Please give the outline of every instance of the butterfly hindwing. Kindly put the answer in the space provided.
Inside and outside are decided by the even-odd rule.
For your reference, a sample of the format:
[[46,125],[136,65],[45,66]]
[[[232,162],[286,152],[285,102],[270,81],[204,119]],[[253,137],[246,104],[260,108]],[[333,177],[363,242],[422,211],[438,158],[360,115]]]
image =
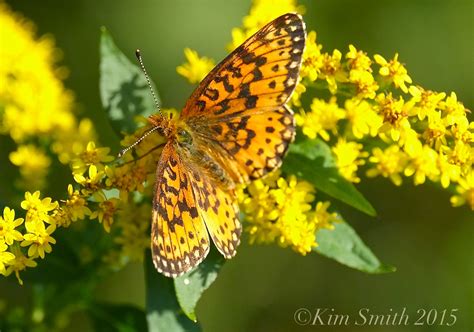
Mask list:
[[199,214],[204,221],[207,229],[216,247],[225,258],[232,258],[236,253],[236,249],[240,242],[240,238],[242,226],[238,218],[239,211],[237,201],[233,189],[223,187],[222,183],[215,179],[210,171],[202,168],[191,171],[192,184],[198,208]]
[[209,250],[209,238],[203,219],[199,216],[197,203],[194,197],[191,177],[186,170],[183,161],[175,147],[173,142],[169,142],[163,150],[157,170],[157,178],[155,186],[155,195],[153,204],[151,242],[153,260],[157,270],[167,276],[176,277],[188,271],[199,264],[206,256]]

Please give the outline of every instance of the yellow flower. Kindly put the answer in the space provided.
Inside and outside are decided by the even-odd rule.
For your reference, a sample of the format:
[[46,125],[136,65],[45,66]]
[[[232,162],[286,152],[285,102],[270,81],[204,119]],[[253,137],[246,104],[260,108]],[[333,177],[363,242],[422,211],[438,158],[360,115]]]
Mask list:
[[337,90],[337,82],[347,82],[348,79],[347,74],[344,70],[341,64],[342,53],[339,50],[335,49],[331,55],[327,53],[323,54],[322,66],[319,76],[323,79],[325,79],[328,84],[329,91],[333,94],[336,94]]
[[59,68],[55,65],[61,53],[55,48],[52,38],[47,36],[37,40],[34,35],[34,27],[32,23],[22,17],[12,13],[5,4],[0,3],[0,39],[3,45],[9,45],[0,49],[0,104],[4,105],[3,117],[0,117],[0,131],[7,133],[17,142],[23,141],[29,137],[41,135],[49,135],[58,130],[70,130],[74,121],[72,111],[73,99],[71,93],[65,89],[61,81],[65,76],[65,68]]
[[404,173],[406,176],[410,176],[414,175],[414,185],[424,184],[427,176],[431,180],[436,181],[437,177],[439,176],[440,172],[437,166],[438,156],[435,150],[431,149],[428,145],[424,145],[421,151],[419,151],[415,154],[410,156],[409,165],[405,168]]
[[45,178],[48,172],[48,169],[51,163],[50,159],[43,150],[32,144],[20,145],[16,151],[12,152],[9,156],[10,160],[14,165],[19,167],[23,180],[22,187],[29,188],[42,189],[45,184]]
[[0,216],[0,244],[2,241],[8,245],[12,245],[14,241],[21,241],[23,238],[22,234],[18,231],[14,229],[19,226],[23,223],[23,218],[19,218],[15,219],[15,211],[9,207],[5,207],[3,212],[3,216],[4,217]]
[[375,54],[374,59],[381,67],[379,71],[380,75],[390,80],[394,84],[396,88],[400,88],[403,92],[407,93],[408,89],[405,83],[412,83],[412,79],[410,77],[407,73],[407,71],[403,65],[398,61],[398,53],[396,53],[393,59],[389,62],[384,58],[381,55]]
[[71,129],[66,131],[61,131],[54,133],[55,140],[52,145],[51,148],[58,156],[61,163],[66,164],[77,157],[78,154],[82,152],[90,141],[95,141],[97,138],[92,121],[86,118],[80,121],[78,125]]
[[423,134],[423,137],[428,145],[433,146],[436,150],[440,150],[442,146],[447,146],[447,142],[446,138],[447,130],[441,117],[441,113],[435,110],[428,119],[428,125]]
[[9,276],[12,272],[15,272],[15,274],[20,285],[23,285],[23,281],[20,277],[19,272],[22,271],[28,267],[36,267],[37,265],[33,258],[30,258],[24,255],[20,248],[16,246],[15,246],[13,247],[12,248],[12,253],[14,254],[15,258],[14,260],[10,262],[4,274],[5,276]]
[[241,187],[238,193],[239,201],[248,225],[244,230],[249,233],[250,243],[270,243],[275,242],[284,247],[290,247],[297,252],[304,255],[312,250],[316,245],[316,231],[321,227],[326,227],[325,221],[321,219],[322,214],[311,209],[311,204],[314,200],[314,187],[307,182],[298,180],[295,176],[291,175],[287,178],[280,177],[280,172],[276,171],[264,178],[255,181],[249,184],[245,192]]
[[106,172],[102,171],[98,171],[97,167],[94,165],[90,165],[88,171],[87,177],[82,174],[74,174],[74,179],[76,182],[84,187],[84,191],[85,193],[90,192],[94,192],[96,191],[100,188],[100,184]]
[[367,53],[366,53],[360,50],[357,50],[351,43],[349,46],[349,51],[346,55],[346,58],[348,61],[349,68],[352,70],[360,70],[365,71],[372,72],[371,66],[372,62],[370,58],[369,56],[368,58]]
[[346,55],[346,59],[348,60],[348,65],[350,70],[349,75],[349,82],[356,84],[357,94],[357,98],[367,98],[372,99],[376,96],[376,92],[379,87],[374,78],[372,74],[371,61],[365,52],[359,51],[352,45],[349,45],[349,51]]
[[122,166],[110,167],[106,166],[105,170],[107,177],[106,182],[106,186],[116,188],[120,190],[120,198],[126,202],[129,193],[136,190],[143,193],[144,187],[144,183],[150,173],[148,168],[139,163],[133,164],[127,164]]
[[[69,223],[70,221],[83,220],[86,215],[91,215],[91,210],[87,206],[87,202],[81,195],[78,190],[74,190],[72,185],[68,185],[68,198],[65,203],[65,207],[64,208],[67,214],[67,219]],[[66,228],[69,224],[64,224],[60,226],[65,226]]]
[[360,139],[369,134],[373,137],[377,135],[378,131],[382,125],[383,120],[373,109],[367,101],[354,98],[346,100],[345,104],[345,108],[347,112],[346,116],[351,126],[352,132],[355,138]]
[[375,106],[379,113],[383,118],[383,124],[380,128],[380,132],[388,132],[390,137],[394,141],[398,141],[405,130],[412,128],[408,120],[408,115],[404,107],[404,101],[402,97],[395,99],[390,92],[388,95],[381,93],[376,98],[377,105]]
[[336,163],[338,168],[341,175],[349,181],[356,183],[360,183],[360,179],[356,174],[358,167],[365,164],[365,160],[360,158],[366,158],[368,155],[368,153],[362,151],[364,145],[354,142],[346,142],[346,140],[342,138],[339,138],[338,142],[332,149],[333,152],[336,158]]
[[368,170],[366,174],[369,177],[374,177],[380,175],[391,180],[395,185],[400,186],[402,183],[402,178],[400,175],[404,170],[406,166],[408,158],[405,152],[401,151],[398,145],[393,145],[384,150],[375,147],[372,151],[372,156],[369,157],[369,162],[375,164],[375,167]]
[[439,104],[439,109],[443,110],[444,118],[446,122],[446,126],[457,125],[466,125],[467,120],[466,115],[466,110],[463,104],[457,100],[457,96],[454,92],[450,92],[452,93],[447,97],[445,101],[441,101]]
[[9,247],[5,244],[1,242],[0,243],[0,274],[6,274],[6,265],[10,264],[15,258],[15,255],[11,253],[6,251],[8,248]]
[[311,81],[315,81],[318,77],[320,71],[323,65],[324,58],[321,54],[321,50],[322,46],[316,43],[316,39],[317,35],[315,31],[310,31],[307,37],[305,49],[303,55],[302,65],[301,67],[300,76],[302,79],[306,77]]
[[48,197],[40,199],[40,191],[37,191],[32,194],[29,192],[25,192],[25,199],[21,203],[21,207],[27,211],[26,218],[26,223],[40,223],[44,222],[51,223],[49,212],[57,208],[59,204],[55,201]]
[[114,216],[117,210],[117,206],[120,201],[118,199],[114,198],[107,199],[105,195],[102,191],[97,191],[93,196],[99,204],[98,206],[98,210],[92,212],[90,216],[90,220],[96,219],[103,224],[105,231],[109,233],[112,224],[114,219]]
[[466,170],[470,170],[474,161],[474,147],[469,144],[467,144],[462,141],[458,140],[459,141],[455,141],[454,149],[448,149],[446,152],[450,163],[456,165],[460,166],[463,172],[467,174]]
[[199,83],[212,69],[215,65],[214,61],[206,57],[199,57],[197,52],[189,48],[185,48],[184,52],[187,62],[177,67],[177,71],[180,75],[184,77],[191,83]]
[[409,93],[413,96],[411,101],[414,105],[409,111],[410,117],[415,115],[421,120],[428,116],[429,120],[434,114],[437,114],[436,109],[441,105],[441,101],[446,97],[446,93],[436,93],[429,90],[425,90],[421,87],[412,85],[409,89]]
[[311,112],[303,114],[296,114],[295,118],[297,125],[301,126],[304,134],[310,138],[313,139],[320,135],[324,140],[328,141],[330,137],[328,131],[331,131],[334,135],[337,131],[337,122],[345,117],[345,111],[339,107],[334,96],[329,102],[319,99],[313,99],[311,106]]
[[21,242],[21,246],[25,247],[29,246],[28,251],[28,256],[33,258],[38,256],[44,258],[46,253],[50,253],[52,250],[51,244],[55,244],[56,240],[50,235],[56,230],[56,225],[50,225],[46,228],[44,222],[37,222],[35,223],[26,223],[26,229],[28,233],[24,235],[24,241]]
[[74,160],[72,164],[73,174],[83,174],[87,170],[89,166],[94,165],[99,169],[97,170],[103,170],[104,167],[102,163],[110,162],[115,158],[108,155],[110,151],[110,148],[97,148],[95,142],[91,141],[87,145],[86,149],[78,155],[80,157]]
[[456,207],[466,204],[470,207],[470,209],[474,211],[474,172],[472,168],[468,175],[464,178],[459,179],[459,184],[456,188],[458,195],[452,196],[451,201],[452,205]]
[[448,158],[446,154],[440,152],[438,156],[437,165],[439,169],[440,173],[440,182],[443,188],[448,188],[451,181],[458,182],[461,175],[461,166],[450,163]]

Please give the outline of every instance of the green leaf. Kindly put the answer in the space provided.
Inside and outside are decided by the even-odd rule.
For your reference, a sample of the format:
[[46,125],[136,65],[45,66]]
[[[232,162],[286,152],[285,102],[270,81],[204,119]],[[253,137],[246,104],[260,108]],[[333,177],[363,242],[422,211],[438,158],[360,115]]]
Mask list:
[[286,157],[282,167],[284,172],[295,174],[313,184],[316,188],[337,199],[371,216],[376,216],[376,211],[363,195],[357,190],[353,184],[341,176],[338,170],[335,166],[335,162],[329,147],[325,143],[320,140],[308,140],[300,143],[292,144],[289,153]]
[[332,230],[324,229],[317,231],[317,240],[318,246],[313,250],[322,255],[335,260],[340,263],[355,269],[365,272],[375,274],[394,272],[396,268],[388,265],[382,264],[367,246],[363,242],[357,234],[346,222],[342,221],[334,224],[335,228]]
[[[137,127],[135,120],[135,116],[142,116],[147,117],[157,111],[156,107],[145,78],[139,66],[134,64],[118,49],[110,35],[104,27],[102,29],[100,48],[100,92],[102,104],[106,111],[112,126],[117,133],[126,132],[133,132]],[[156,88],[151,84],[156,92]]]
[[150,251],[147,251],[145,259],[146,296],[146,305],[148,328],[148,332],[192,332],[201,331],[200,326],[187,318],[180,308],[176,297],[172,278],[168,278],[157,272],[153,265]]
[[144,311],[131,305],[119,305],[103,303],[93,303],[90,308],[89,313],[93,323],[95,331],[112,332],[139,332],[147,330],[146,317]]
[[225,260],[221,255],[214,250],[213,249],[206,259],[194,270],[182,276],[175,279],[174,282],[177,298],[180,305],[184,312],[191,320],[196,321],[195,308],[204,291],[214,282]]

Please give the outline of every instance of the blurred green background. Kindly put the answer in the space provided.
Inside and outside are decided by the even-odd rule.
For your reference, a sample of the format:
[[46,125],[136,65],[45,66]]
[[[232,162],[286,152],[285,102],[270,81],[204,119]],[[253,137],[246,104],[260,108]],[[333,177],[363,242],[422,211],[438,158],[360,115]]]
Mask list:
[[[205,331],[472,331],[474,324],[473,214],[466,207],[454,209],[449,204],[449,194],[428,184],[414,188],[409,178],[401,188],[396,188],[386,180],[376,179],[362,182],[359,188],[378,211],[379,216],[373,219],[341,205],[334,204],[381,260],[397,267],[397,272],[385,275],[367,275],[347,268],[317,255],[303,257],[289,250],[275,247],[241,245],[239,255],[225,265],[216,282],[205,294],[198,307],[198,317]],[[7,2],[14,9],[36,22],[39,34],[51,33],[64,53],[64,63],[71,73],[65,84],[77,95],[80,115],[92,118],[100,134],[101,143],[117,148],[99,100],[99,27],[106,26],[123,52],[134,61],[134,49],[141,48],[147,68],[157,86],[165,107],[181,108],[193,88],[177,75],[175,67],[184,61],[183,48],[190,47],[218,61],[226,55],[225,45],[229,42],[231,28],[241,25],[242,17],[248,13],[250,1],[237,0],[113,1],[96,1],[25,0]],[[428,89],[449,92],[454,90],[469,110],[474,107],[474,4],[472,0],[431,1],[425,0],[379,1],[309,0],[299,2],[307,8],[305,19],[309,30],[316,30],[325,50],[340,49],[344,54],[349,43],[371,54],[378,53],[388,58],[398,51],[414,82]],[[333,308],[338,313],[355,313],[361,308],[368,308],[374,313],[388,313],[389,309],[400,311],[405,307],[414,320],[418,309],[459,309],[455,327],[423,326],[371,327],[339,327],[299,326],[293,320],[295,310],[304,306],[312,311],[318,308]],[[103,283],[96,293],[99,298],[110,301],[144,305],[143,271],[140,266],[131,266]],[[88,331],[88,324],[77,316],[74,330]],[[19,286],[11,283],[7,292],[19,295]],[[56,184],[60,194],[65,182]]]

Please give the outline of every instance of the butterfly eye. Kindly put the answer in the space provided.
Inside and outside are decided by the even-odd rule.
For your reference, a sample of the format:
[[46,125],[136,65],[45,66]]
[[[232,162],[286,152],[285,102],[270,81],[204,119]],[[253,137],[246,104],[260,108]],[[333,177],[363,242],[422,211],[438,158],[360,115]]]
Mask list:
[[188,131],[182,129],[178,131],[177,139],[179,143],[184,144],[191,144],[192,142],[192,137],[189,133]]

